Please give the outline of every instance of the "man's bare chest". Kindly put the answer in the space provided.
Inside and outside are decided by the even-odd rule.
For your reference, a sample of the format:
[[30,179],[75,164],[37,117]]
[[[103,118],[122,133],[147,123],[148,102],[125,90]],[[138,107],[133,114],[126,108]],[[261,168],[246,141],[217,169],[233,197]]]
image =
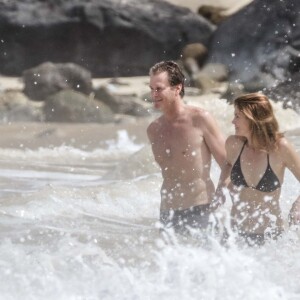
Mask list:
[[192,156],[196,154],[196,151],[200,151],[200,148],[203,141],[203,135],[201,130],[188,124],[184,124],[176,125],[163,127],[156,138],[154,150],[157,156],[164,159],[178,157],[187,155]]

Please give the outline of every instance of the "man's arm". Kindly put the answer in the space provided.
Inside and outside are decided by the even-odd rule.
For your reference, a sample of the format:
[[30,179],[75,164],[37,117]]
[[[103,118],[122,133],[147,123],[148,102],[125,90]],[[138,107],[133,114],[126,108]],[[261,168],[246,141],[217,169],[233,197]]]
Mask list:
[[230,181],[230,177],[229,179],[231,169],[232,167],[230,163],[226,162],[225,162],[221,170],[221,172],[219,180],[214,196],[210,205],[210,208],[211,210],[215,210],[219,207],[225,203],[226,199],[225,191]]
[[232,136],[226,139],[225,148],[227,155],[225,162],[222,167],[218,183],[215,194],[212,201],[211,205],[210,205],[212,210],[215,210],[220,206],[224,204],[226,200],[225,191],[228,186],[230,182],[230,173],[232,168],[232,164],[229,162],[229,158],[228,155],[232,149],[230,149],[230,145],[231,147],[233,143],[233,138]]
[[217,162],[221,169],[225,165],[226,161],[225,140],[225,139],[216,121],[211,115],[210,113],[206,112],[205,112],[203,116],[203,134],[204,140],[213,156]]
[[151,144],[152,148],[154,144],[154,141],[159,131],[158,127],[159,121],[157,118],[156,120],[152,121],[147,128],[147,135],[148,139]]

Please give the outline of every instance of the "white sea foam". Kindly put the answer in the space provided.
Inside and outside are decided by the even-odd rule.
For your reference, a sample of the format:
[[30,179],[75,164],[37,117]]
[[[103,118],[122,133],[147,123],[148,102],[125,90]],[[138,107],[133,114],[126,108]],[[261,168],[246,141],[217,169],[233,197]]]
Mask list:
[[[90,300],[107,299],[218,299],[233,300],[281,299],[293,300],[300,299],[300,230],[290,229],[278,242],[271,242],[260,248],[245,248],[232,244],[228,249],[221,245],[213,238],[205,248],[192,241],[178,240],[174,237],[167,242],[159,235],[156,225],[159,214],[161,175],[153,160],[149,145],[138,144],[123,130],[116,140],[107,141],[102,148],[87,151],[65,146],[32,150],[19,149],[15,150],[0,149],[0,185],[1,189],[0,226],[0,299]],[[292,203],[300,192],[299,182],[287,171],[282,189],[281,206],[286,220],[287,215]],[[212,167],[213,182],[217,182],[220,172],[214,161]],[[221,213],[226,217],[230,208],[229,199]]]

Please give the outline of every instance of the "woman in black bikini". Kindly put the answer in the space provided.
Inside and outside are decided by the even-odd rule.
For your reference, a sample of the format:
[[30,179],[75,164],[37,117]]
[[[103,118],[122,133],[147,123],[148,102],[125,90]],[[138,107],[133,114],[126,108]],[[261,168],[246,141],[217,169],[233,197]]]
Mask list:
[[[279,201],[285,168],[289,169],[300,182],[300,157],[294,148],[279,131],[277,122],[270,102],[265,95],[258,93],[252,93],[237,98],[234,103],[235,109],[233,123],[235,127],[235,135],[229,136],[226,142],[227,163],[222,171],[216,194],[216,199],[211,206],[216,207],[225,200],[223,187],[228,187],[233,203],[231,213],[233,229],[249,243],[262,244],[266,237],[276,238],[283,230],[283,221]],[[296,224],[300,222],[300,196],[298,196],[290,212],[290,222]],[[230,184],[226,184],[230,177]]]

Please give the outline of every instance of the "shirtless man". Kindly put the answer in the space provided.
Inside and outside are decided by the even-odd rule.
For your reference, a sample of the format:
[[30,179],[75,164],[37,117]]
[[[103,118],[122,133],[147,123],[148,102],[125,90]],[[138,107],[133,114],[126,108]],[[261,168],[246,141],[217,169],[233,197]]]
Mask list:
[[212,155],[221,167],[225,161],[225,140],[212,116],[205,110],[185,104],[182,99],[184,95],[184,76],[176,63],[171,61],[156,63],[150,70],[150,86],[152,99],[155,108],[161,110],[162,115],[148,126],[147,132],[155,159],[161,169],[163,180],[161,191],[160,221],[164,227],[173,227],[175,231],[184,233],[193,228],[205,229],[208,225],[209,213],[209,206],[215,191],[214,185],[210,177]]

